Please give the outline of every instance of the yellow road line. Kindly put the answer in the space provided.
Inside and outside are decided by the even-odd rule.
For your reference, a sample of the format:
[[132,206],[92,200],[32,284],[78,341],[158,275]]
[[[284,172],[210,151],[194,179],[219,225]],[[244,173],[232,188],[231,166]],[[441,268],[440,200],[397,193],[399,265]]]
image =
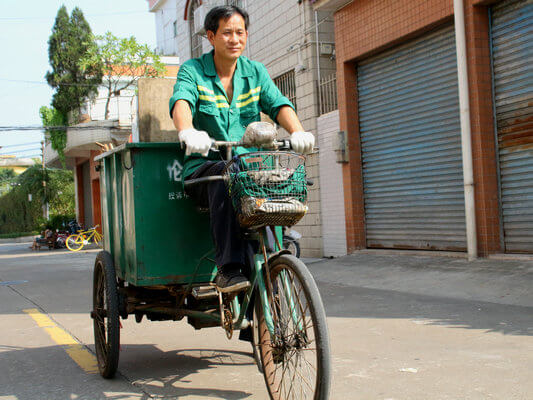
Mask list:
[[22,310],[29,315],[37,324],[40,327],[44,328],[54,342],[61,346],[64,346],[64,349],[69,356],[87,373],[94,374],[98,372],[97,361],[94,355],[87,350],[83,345],[78,342],[68,333],[56,324],[46,315],[35,309],[27,309]]

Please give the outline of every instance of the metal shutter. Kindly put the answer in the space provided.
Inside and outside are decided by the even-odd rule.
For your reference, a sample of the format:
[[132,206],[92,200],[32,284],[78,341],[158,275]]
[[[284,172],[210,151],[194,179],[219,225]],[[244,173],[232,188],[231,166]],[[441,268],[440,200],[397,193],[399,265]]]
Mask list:
[[525,0],[502,2],[493,7],[491,30],[494,82],[494,94],[499,153],[500,181],[505,250],[509,252],[533,252],[533,2]]
[[362,154],[367,247],[449,250],[466,250],[466,238],[460,128],[454,26],[439,30],[380,55],[360,63],[358,67],[358,88],[359,118]]

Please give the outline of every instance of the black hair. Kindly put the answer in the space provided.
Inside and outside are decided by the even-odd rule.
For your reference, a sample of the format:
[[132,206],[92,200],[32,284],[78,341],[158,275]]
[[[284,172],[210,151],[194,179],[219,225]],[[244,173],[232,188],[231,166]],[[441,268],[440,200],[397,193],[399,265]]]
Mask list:
[[204,26],[205,31],[211,31],[216,34],[219,27],[219,23],[221,19],[226,20],[235,14],[239,14],[243,17],[245,25],[245,29],[248,30],[249,20],[248,13],[239,7],[235,6],[218,6],[211,9],[205,17]]

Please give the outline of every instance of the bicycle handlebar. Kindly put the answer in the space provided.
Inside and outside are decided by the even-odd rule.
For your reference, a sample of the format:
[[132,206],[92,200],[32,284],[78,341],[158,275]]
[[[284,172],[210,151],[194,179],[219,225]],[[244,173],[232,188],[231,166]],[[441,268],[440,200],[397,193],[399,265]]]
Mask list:
[[[227,147],[228,154],[228,162],[231,157],[231,152],[233,147],[237,146],[248,147],[246,148],[258,146],[254,144],[246,143],[239,141],[213,141],[212,145],[212,149],[219,149],[219,147]],[[190,187],[199,184],[204,183],[224,180],[226,178],[222,175],[213,175],[215,176],[210,176],[193,179],[184,182],[184,188]],[[277,150],[290,150],[291,148],[290,140],[286,139],[276,140],[273,143]]]

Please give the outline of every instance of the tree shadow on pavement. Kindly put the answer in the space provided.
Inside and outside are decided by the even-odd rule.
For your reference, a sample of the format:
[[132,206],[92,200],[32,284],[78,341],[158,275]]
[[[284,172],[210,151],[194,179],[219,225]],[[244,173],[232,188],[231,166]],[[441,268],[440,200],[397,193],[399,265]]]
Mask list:
[[354,318],[401,318],[417,320],[428,325],[442,325],[450,328],[477,329],[509,335],[526,335],[533,336],[533,308],[529,307],[500,304],[488,302],[440,297],[408,293],[391,290],[374,289],[330,283],[318,282],[320,292],[326,309],[327,317]]

